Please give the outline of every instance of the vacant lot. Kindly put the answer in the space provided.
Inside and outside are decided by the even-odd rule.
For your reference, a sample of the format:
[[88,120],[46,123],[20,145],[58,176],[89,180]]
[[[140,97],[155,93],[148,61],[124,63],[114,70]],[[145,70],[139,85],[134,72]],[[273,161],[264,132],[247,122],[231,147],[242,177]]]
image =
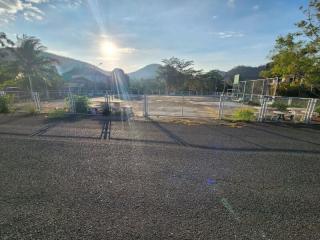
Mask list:
[[41,116],[31,117],[0,116],[0,239],[319,239],[320,157],[320,133],[319,129],[286,125],[251,124],[241,125],[200,125],[166,124],[153,121],[143,122],[111,122],[111,140],[100,140],[100,134],[106,119],[100,117],[78,118],[56,121],[48,121]]

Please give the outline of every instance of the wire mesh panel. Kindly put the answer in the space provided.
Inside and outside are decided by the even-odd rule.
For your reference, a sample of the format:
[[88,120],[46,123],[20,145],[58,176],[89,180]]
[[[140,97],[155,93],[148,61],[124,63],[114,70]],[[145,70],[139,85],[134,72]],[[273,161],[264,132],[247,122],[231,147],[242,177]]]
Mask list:
[[149,95],[148,98],[148,114],[151,116],[182,116],[183,112],[183,100],[184,102],[183,96],[172,96],[164,95],[166,96],[160,95]]
[[5,94],[9,99],[9,107],[11,112],[21,112],[25,113],[25,112],[29,113],[33,113],[37,111],[34,100],[30,92],[18,91],[7,91],[9,92],[5,92]]
[[278,121],[284,121],[303,122],[307,111],[308,104],[310,99],[304,98],[279,97],[273,97],[268,103],[268,105],[266,117],[267,120]]
[[182,105],[182,115],[183,117],[204,118],[212,118],[217,119],[219,116],[219,105],[220,97],[217,95],[212,95],[208,96],[183,96]]
[[149,115],[154,116],[172,116],[194,118],[218,118],[219,112],[219,95],[198,96],[190,95],[187,93],[184,94],[178,95],[173,96],[153,95],[148,96],[148,105]]
[[117,97],[112,101],[111,102],[112,105],[114,110],[117,111],[133,116],[138,117],[143,117],[144,113],[143,111],[144,109],[144,97],[143,95],[133,94],[128,94],[125,98]]
[[48,113],[57,110],[62,110],[66,111],[68,110],[68,106],[66,100],[68,96],[68,91],[48,91],[46,92],[41,92],[40,94],[40,98],[41,112],[46,113]]
[[221,112],[222,116],[219,118],[224,119],[231,120],[250,121],[254,121],[257,119],[261,106],[261,100],[260,96],[248,94],[242,94],[241,98],[235,98],[231,96],[223,96],[222,99],[221,108],[222,108]]

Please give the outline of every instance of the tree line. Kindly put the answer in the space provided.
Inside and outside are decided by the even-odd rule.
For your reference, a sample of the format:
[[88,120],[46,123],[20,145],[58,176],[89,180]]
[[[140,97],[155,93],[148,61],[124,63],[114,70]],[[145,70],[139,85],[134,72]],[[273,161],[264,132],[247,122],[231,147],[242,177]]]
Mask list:
[[223,91],[224,86],[223,81],[223,76],[216,70],[205,72],[201,70],[194,70],[194,62],[174,57],[170,57],[172,58],[162,60],[162,64],[159,68],[155,79],[141,79],[137,81],[133,81],[130,85],[131,89],[135,89],[141,92],[154,93],[163,93],[168,94],[173,93],[178,94],[184,92],[191,92],[194,94],[204,94],[216,92]]

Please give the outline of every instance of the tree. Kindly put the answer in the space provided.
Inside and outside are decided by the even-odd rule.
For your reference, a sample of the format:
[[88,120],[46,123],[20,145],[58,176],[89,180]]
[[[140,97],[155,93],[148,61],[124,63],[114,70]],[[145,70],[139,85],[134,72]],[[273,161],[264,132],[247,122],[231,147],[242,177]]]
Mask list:
[[276,41],[275,47],[270,56],[271,59],[270,68],[262,72],[261,75],[265,77],[286,77],[291,76],[297,84],[305,84],[309,85],[314,84],[320,84],[320,9],[320,0],[310,0],[307,8],[305,10],[302,6],[301,9],[305,15],[305,19],[297,23],[298,31],[294,33],[290,33],[285,36],[280,36]]
[[29,89],[32,95],[34,88],[33,80],[38,81],[37,88],[42,85],[47,89],[49,85],[51,76],[50,74],[54,74],[57,78],[57,73],[53,68],[55,61],[47,57],[43,54],[46,49],[37,38],[24,35],[17,38],[17,42],[15,47],[11,47],[10,50],[14,57],[15,58],[14,63],[18,68],[18,74],[22,76],[22,78],[28,82]]
[[14,46],[14,42],[9,39],[4,32],[0,32],[0,47],[3,48],[12,47]]
[[165,64],[164,65],[160,67],[158,73],[158,77],[159,79],[163,79],[165,81],[166,85],[167,92],[170,91],[181,91],[185,89],[187,81],[194,78],[199,72],[199,71],[193,69],[193,65],[194,65],[193,61],[188,61],[174,57],[173,57],[169,59],[164,59],[161,61]]
[[203,74],[202,76],[204,88],[207,91],[212,92],[223,91],[223,86],[224,86],[223,82],[223,78],[219,72],[215,70],[212,70],[208,72]]

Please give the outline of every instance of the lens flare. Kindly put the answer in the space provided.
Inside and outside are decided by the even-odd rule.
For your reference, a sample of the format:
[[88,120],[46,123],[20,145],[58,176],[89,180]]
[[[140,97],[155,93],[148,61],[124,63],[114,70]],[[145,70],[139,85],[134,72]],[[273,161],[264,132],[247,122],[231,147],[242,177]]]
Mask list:
[[115,44],[109,41],[105,41],[101,42],[100,46],[102,53],[104,56],[108,56],[111,57],[115,55],[117,51],[117,48]]

